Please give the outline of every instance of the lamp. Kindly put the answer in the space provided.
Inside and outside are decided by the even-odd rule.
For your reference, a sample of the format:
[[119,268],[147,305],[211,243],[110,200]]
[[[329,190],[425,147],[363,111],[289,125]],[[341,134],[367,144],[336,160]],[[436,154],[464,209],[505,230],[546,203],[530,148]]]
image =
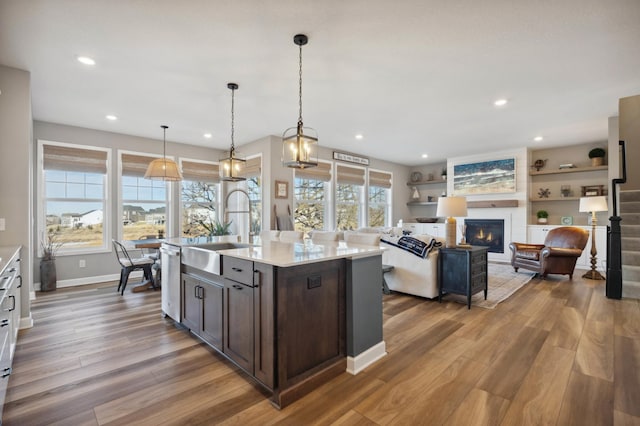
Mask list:
[[318,166],[317,154],[318,142],[317,133],[314,129],[303,126],[302,113],[302,46],[307,44],[308,40],[307,36],[303,34],[298,34],[294,36],[294,43],[299,46],[299,116],[297,126],[286,129],[283,135],[283,142],[282,161],[284,166],[302,169]]
[[231,99],[231,144],[230,149],[226,155],[226,156],[220,159],[220,168],[219,166],[221,180],[235,182],[247,180],[246,178],[238,175],[243,167],[245,166],[246,160],[242,158],[235,152],[234,139],[234,96],[235,90],[237,90],[239,86],[235,83],[228,83],[227,86],[230,89],[232,94]]
[[162,124],[163,134],[163,157],[154,160],[149,164],[144,177],[146,179],[170,181],[179,181],[183,179],[181,172],[177,164],[172,160],[166,158],[166,130],[168,126]]
[[446,248],[456,247],[456,221],[455,217],[463,217],[467,216],[467,207],[466,198],[453,196],[454,197],[439,197],[436,212],[436,217],[446,217]]
[[590,250],[591,258],[590,262],[591,264],[591,270],[584,274],[583,278],[595,280],[604,280],[605,278],[596,270],[597,258],[597,253],[595,240],[596,222],[597,224],[596,212],[607,211],[608,209],[607,201],[605,196],[593,196],[589,197],[580,197],[579,210],[581,212],[591,212],[592,222],[591,245],[591,252]]

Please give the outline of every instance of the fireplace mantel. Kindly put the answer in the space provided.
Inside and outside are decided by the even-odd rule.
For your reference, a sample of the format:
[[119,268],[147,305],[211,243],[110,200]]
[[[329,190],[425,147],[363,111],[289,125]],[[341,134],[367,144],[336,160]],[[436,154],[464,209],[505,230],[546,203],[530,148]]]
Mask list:
[[503,208],[514,207],[518,207],[518,200],[482,200],[478,201],[467,201],[467,208],[493,208],[498,207]]

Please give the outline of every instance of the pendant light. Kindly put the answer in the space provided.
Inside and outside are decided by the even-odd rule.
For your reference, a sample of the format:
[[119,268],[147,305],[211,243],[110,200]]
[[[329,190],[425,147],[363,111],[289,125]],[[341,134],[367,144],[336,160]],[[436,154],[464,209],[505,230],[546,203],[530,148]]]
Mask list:
[[314,129],[303,126],[302,113],[302,46],[307,44],[308,40],[307,36],[303,34],[298,34],[294,36],[294,43],[299,46],[299,116],[297,126],[287,129],[283,134],[283,142],[282,161],[284,166],[300,169],[314,167],[318,165],[317,155],[318,145],[317,133]]
[[166,158],[166,130],[168,126],[162,124],[163,134],[163,157],[151,161],[144,176],[145,179],[172,181],[179,181],[183,179],[181,172],[177,164],[172,160]]
[[239,86],[235,83],[228,83],[227,86],[231,91],[231,146],[229,151],[226,156],[220,159],[220,168],[219,166],[221,180],[234,182],[247,180],[246,178],[238,175],[245,166],[246,160],[242,158],[235,152],[234,139],[234,96],[235,90],[237,90]]

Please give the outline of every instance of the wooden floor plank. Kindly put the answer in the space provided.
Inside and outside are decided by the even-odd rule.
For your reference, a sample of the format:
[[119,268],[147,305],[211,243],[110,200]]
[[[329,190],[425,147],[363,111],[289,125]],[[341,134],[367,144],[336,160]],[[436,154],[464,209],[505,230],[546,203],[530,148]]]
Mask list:
[[384,324],[383,333],[389,355],[354,377],[345,372],[284,409],[276,410],[267,398],[267,393],[229,361],[160,314],[160,291],[118,294],[115,283],[61,289],[48,293],[39,293],[31,305],[35,326],[20,332],[4,410],[3,425],[190,424],[267,425],[334,424],[374,425],[397,424],[481,424],[522,425],[609,424],[625,425],[639,424],[640,376],[640,302],[633,300],[608,300],[604,295],[604,282],[582,279],[577,273],[571,281],[565,275],[536,278],[494,309],[481,309],[447,301],[443,303],[398,293],[383,296]]

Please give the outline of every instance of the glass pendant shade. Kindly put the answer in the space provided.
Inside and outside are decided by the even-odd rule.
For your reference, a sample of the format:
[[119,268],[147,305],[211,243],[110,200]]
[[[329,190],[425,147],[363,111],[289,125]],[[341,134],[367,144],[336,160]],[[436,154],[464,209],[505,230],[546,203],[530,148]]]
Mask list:
[[235,182],[247,180],[241,173],[245,166],[246,160],[239,155],[235,150],[234,139],[234,134],[235,130],[234,125],[234,96],[235,90],[237,90],[239,86],[235,83],[228,83],[227,86],[232,92],[231,115],[231,145],[230,150],[226,152],[224,157],[220,158],[220,162],[219,171],[221,180]]
[[163,128],[164,133],[163,138],[163,157],[151,161],[144,176],[145,179],[171,181],[181,181],[183,178],[181,171],[175,161],[166,158],[166,129],[169,127],[164,125],[160,127]]
[[300,122],[297,127],[293,127],[286,130],[283,135],[283,151],[282,156],[284,165],[293,168],[304,168],[317,166],[318,162],[318,140],[316,131],[313,128],[303,127]]
[[302,169],[307,168],[318,166],[318,139],[317,132],[313,129],[308,127],[304,127],[302,116],[302,46],[307,44],[308,40],[307,36],[303,34],[298,34],[294,36],[294,43],[299,46],[299,116],[297,126],[289,128],[283,133],[282,162],[285,167]]

